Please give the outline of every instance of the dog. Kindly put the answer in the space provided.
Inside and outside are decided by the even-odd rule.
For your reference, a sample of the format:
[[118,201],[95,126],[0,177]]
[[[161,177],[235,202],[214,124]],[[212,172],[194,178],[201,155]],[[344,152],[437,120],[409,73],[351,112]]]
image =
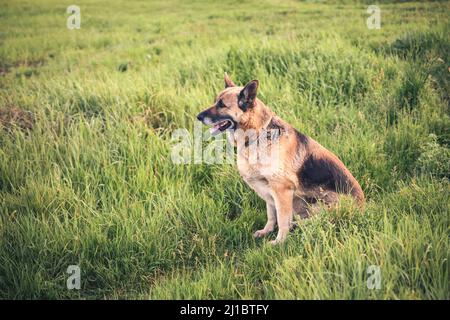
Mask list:
[[[272,245],[283,242],[294,225],[294,216],[304,218],[311,216],[322,207],[331,208],[337,205],[342,195],[350,195],[362,209],[365,201],[362,188],[354,177],[338,157],[311,138],[301,133],[279,117],[261,101],[257,97],[259,80],[252,80],[243,87],[237,86],[225,72],[225,88],[216,98],[212,105],[198,114],[197,119],[206,125],[211,126],[211,133],[216,134],[227,131],[231,132],[230,136],[235,146],[238,139],[242,141],[240,149],[238,144],[236,157],[238,171],[245,182],[266,202],[267,214],[267,222],[263,229],[254,232],[254,238],[260,238],[273,231],[278,223],[278,232],[275,240],[271,241]],[[266,145],[272,148],[276,147],[276,159],[269,155],[269,161],[250,161],[251,147],[262,137],[266,138]],[[275,141],[269,131],[277,133]],[[254,135],[244,135],[249,131],[253,131]]]

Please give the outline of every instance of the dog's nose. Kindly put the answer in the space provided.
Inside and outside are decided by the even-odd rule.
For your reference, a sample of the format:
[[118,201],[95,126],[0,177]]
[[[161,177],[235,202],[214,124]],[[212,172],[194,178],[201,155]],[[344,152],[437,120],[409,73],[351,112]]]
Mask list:
[[202,112],[197,115],[197,119],[202,122],[203,122],[203,121],[205,117],[204,113]]

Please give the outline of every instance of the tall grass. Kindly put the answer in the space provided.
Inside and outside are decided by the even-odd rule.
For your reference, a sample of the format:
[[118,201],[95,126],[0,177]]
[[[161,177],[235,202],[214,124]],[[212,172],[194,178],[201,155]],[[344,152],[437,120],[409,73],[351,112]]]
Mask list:
[[[171,299],[175,298],[320,299],[449,299],[449,133],[448,84],[449,48],[448,2],[382,2],[382,29],[366,29],[366,5],[360,3],[258,2],[79,1],[82,15],[81,30],[66,30],[66,3],[48,0],[37,5],[32,1],[1,2],[2,32],[0,36],[0,108],[5,111],[14,106],[33,114],[33,129],[22,129],[13,120],[3,121],[0,136],[0,298],[130,298]],[[240,85],[253,78],[260,79],[260,98],[287,121],[337,154],[360,182],[368,199],[367,209],[361,216],[348,205],[303,222],[284,244],[274,247],[250,235],[265,223],[265,205],[240,178],[234,166],[197,164],[175,165],[170,162],[171,134],[176,127],[192,130],[196,115],[222,88],[224,70]],[[66,268],[74,263],[81,267],[81,290],[68,290]],[[367,266],[381,267],[381,290],[370,290],[367,286]]]

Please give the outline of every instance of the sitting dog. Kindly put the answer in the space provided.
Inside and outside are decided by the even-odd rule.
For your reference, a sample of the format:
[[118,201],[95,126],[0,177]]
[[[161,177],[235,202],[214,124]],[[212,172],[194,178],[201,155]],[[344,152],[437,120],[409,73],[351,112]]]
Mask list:
[[[293,225],[294,213],[303,218],[311,216],[321,203],[328,207],[334,207],[342,194],[347,194],[354,198],[361,207],[364,205],[364,194],[359,184],[342,162],[332,153],[311,138],[301,133],[277,116],[261,101],[257,98],[258,80],[252,80],[243,87],[236,86],[230,78],[225,73],[225,89],[217,96],[213,105],[198,114],[197,119],[206,125],[212,126],[211,133],[215,134],[229,130],[234,143],[244,135],[241,146],[237,148],[237,166],[240,174],[246,183],[266,202],[267,212],[267,222],[264,228],[253,233],[255,238],[262,237],[273,231],[278,223],[278,233],[276,239],[270,243],[275,244],[284,241]],[[263,138],[267,147],[276,148],[276,157],[273,151],[267,161],[251,161],[251,148]],[[256,133],[247,135],[249,131]],[[278,133],[274,135],[267,132]]]

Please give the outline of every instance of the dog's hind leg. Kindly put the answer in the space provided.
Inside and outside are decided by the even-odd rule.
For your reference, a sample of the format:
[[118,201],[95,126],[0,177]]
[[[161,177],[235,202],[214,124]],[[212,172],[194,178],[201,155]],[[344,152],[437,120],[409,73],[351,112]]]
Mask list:
[[339,203],[340,198],[338,193],[333,191],[327,191],[322,194],[320,199],[326,207],[326,208],[331,209],[336,207]]
[[311,208],[311,203],[301,197],[295,197],[294,195],[293,202],[293,209],[294,215],[298,216],[299,218],[304,219],[309,217],[312,215]]
[[297,196],[299,197],[294,197],[293,202],[294,213],[296,216],[296,218],[305,219],[310,217],[314,215],[320,211],[320,203],[314,198],[301,197]]

